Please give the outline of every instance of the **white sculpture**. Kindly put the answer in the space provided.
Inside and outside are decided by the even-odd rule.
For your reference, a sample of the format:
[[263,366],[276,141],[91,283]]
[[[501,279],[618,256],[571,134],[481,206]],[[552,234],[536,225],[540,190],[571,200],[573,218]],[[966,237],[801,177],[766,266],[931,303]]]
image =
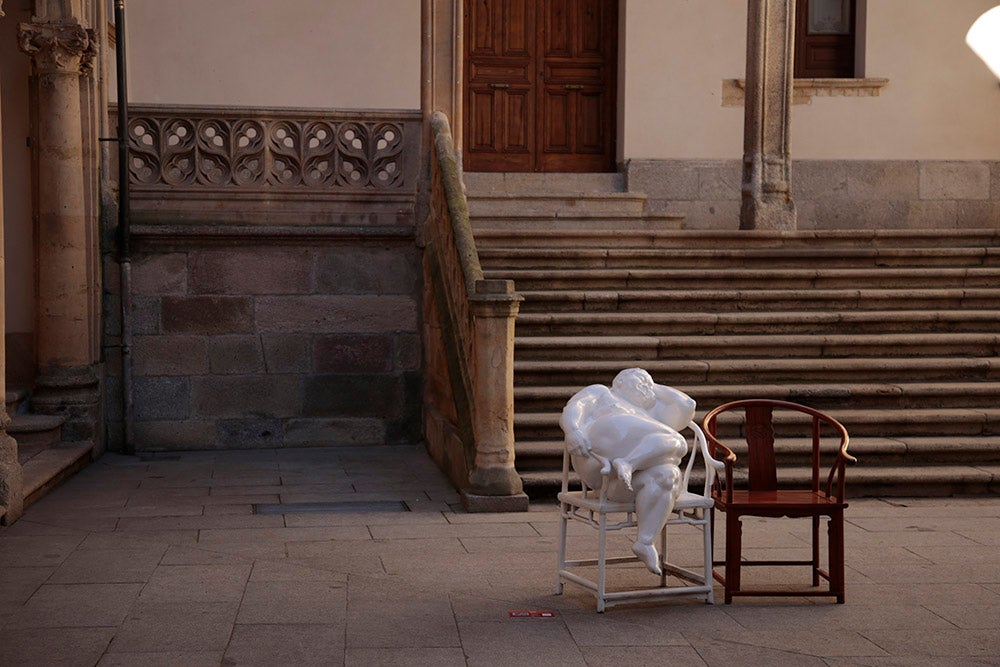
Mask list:
[[638,536],[631,550],[653,573],[662,574],[654,540],[662,529],[682,488],[683,478],[679,466],[687,451],[687,441],[679,432],[693,420],[696,404],[694,400],[678,390],[654,383],[649,373],[639,368],[630,368],[620,372],[614,379],[610,389],[598,384],[588,386],[575,394],[564,408],[560,421],[574,469],[591,488],[601,488],[602,478],[609,475],[607,499],[620,502],[635,499]]

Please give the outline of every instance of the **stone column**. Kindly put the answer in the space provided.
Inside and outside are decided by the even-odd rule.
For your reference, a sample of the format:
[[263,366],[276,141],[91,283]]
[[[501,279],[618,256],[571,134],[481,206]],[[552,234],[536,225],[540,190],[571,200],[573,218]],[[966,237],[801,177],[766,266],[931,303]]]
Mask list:
[[740,229],[796,230],[796,212],[790,190],[790,121],[792,101],[795,0],[749,0],[748,5],[744,148]]
[[[21,515],[23,508],[23,486],[21,469],[18,458],[17,444],[12,437],[7,434],[6,430],[11,420],[5,409],[0,411],[0,524],[11,524]],[[5,336],[5,304],[4,261],[2,188],[0,188],[0,394],[6,395],[5,372],[6,351],[4,346]],[[0,159],[0,182],[2,182],[2,159]],[[0,16],[3,16],[2,6],[0,8]]]
[[476,284],[476,294],[470,299],[474,322],[474,359],[472,396],[473,433],[476,449],[473,468],[469,476],[470,488],[462,493],[463,504],[469,512],[491,512],[524,511],[528,509],[528,497],[523,491],[522,482],[514,467],[513,396],[513,359],[514,324],[522,297],[515,294],[513,282],[508,280],[479,280]]
[[32,398],[32,410],[45,414],[64,414],[69,419],[64,427],[64,439],[80,440],[94,438],[98,416],[98,384],[92,366],[91,321],[89,307],[89,264],[81,92],[81,74],[88,74],[97,48],[92,33],[72,17],[49,21],[37,21],[19,25],[19,48],[33,58],[37,90],[37,126],[36,147],[38,183],[37,294],[36,352],[39,373]]

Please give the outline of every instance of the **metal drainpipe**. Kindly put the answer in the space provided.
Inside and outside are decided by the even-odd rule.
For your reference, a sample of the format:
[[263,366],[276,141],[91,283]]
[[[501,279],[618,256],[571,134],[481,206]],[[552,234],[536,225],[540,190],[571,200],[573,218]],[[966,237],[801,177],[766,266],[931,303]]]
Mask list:
[[135,453],[133,433],[133,398],[131,352],[132,337],[131,312],[132,308],[131,279],[130,214],[128,123],[128,108],[125,29],[125,0],[115,0],[114,15],[115,19],[118,129],[118,180],[119,186],[118,211],[119,252],[121,296],[121,346],[123,437],[122,450],[126,455]]

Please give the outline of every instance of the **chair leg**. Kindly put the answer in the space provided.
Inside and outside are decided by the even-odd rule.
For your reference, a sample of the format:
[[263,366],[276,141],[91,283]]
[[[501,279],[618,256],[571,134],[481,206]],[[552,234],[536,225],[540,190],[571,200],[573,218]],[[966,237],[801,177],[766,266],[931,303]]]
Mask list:
[[817,588],[820,584],[820,577],[819,573],[820,563],[819,530],[820,519],[817,515],[812,518],[812,585]]
[[702,526],[704,542],[704,585],[708,587],[706,598],[706,603],[710,604],[714,604],[714,596],[713,587],[714,583],[713,570],[713,534],[711,521],[706,520]]
[[666,550],[667,546],[666,533],[666,525],[661,529],[660,538],[660,544],[659,563],[661,568],[660,583],[660,587],[666,587],[667,572],[665,566],[668,560]]
[[565,569],[566,557],[567,529],[568,520],[566,516],[567,506],[560,504],[560,510],[561,516],[559,537],[558,556],[557,579],[556,595],[562,595],[564,586],[561,576],[561,572]]
[[845,572],[844,549],[844,534],[843,511],[838,511],[830,516],[829,525],[829,547],[830,591],[836,595],[837,603],[841,604],[845,603]]
[[734,592],[739,592],[741,585],[741,572],[740,568],[741,558],[742,524],[740,517],[733,512],[727,511],[726,531],[725,586],[725,604],[731,604]]
[[599,530],[598,572],[597,611],[602,614],[605,609],[606,581],[606,537],[607,515],[603,512],[600,519]]

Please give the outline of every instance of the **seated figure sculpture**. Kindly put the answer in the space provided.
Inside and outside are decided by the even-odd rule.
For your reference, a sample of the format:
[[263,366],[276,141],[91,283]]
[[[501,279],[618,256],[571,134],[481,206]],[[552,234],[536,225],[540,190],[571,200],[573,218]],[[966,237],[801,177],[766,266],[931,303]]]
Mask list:
[[574,469],[591,488],[600,488],[605,475],[610,476],[607,497],[610,501],[623,502],[635,499],[637,534],[632,551],[652,573],[662,574],[654,541],[664,526],[680,491],[683,477],[679,466],[688,449],[686,440],[679,432],[693,420],[696,404],[692,398],[672,388],[654,383],[648,372],[637,367],[622,370],[614,379],[611,388],[598,384],[588,386],[575,394],[563,409],[560,422]]

